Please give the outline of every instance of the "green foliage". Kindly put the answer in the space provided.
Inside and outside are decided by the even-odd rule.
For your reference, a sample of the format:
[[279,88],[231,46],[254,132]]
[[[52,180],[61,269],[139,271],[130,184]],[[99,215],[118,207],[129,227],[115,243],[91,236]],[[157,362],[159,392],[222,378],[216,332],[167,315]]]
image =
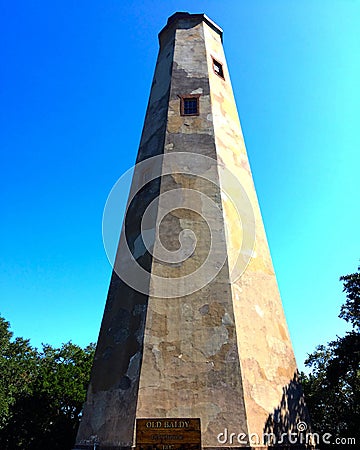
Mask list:
[[54,348],[49,345],[43,345],[42,352],[31,347],[29,341],[21,338],[14,339],[9,329],[9,323],[0,317],[0,449],[5,450],[46,450],[50,449],[63,450],[71,449],[75,439],[82,407],[86,394],[95,347],[92,343],[84,349],[70,342],[64,344],[59,348]]
[[38,356],[36,351],[30,346],[29,341],[21,338],[12,339],[12,334],[9,329],[9,324],[4,318],[0,317],[0,413],[0,429],[4,426],[9,416],[11,407],[13,406],[19,396],[30,394],[30,386],[36,376],[36,369],[38,361]]
[[[314,431],[320,434],[331,433],[334,439],[338,437],[351,437],[356,438],[356,442],[360,443],[360,338],[359,327],[360,319],[359,315],[360,297],[360,267],[357,272],[340,278],[344,283],[344,292],[346,292],[347,299],[342,308],[339,316],[351,324],[353,329],[344,336],[336,339],[325,346],[321,345],[317,347],[315,352],[310,355],[304,363],[313,369],[309,375],[302,374],[302,382],[307,402],[310,412]],[[319,448],[325,448],[324,444]]]
[[360,266],[357,273],[352,274],[340,277],[340,280],[344,282],[344,292],[346,292],[347,299],[345,303],[341,308],[341,311],[339,317],[342,318],[353,325],[354,329],[359,333],[360,323],[360,276],[359,272],[360,270]]

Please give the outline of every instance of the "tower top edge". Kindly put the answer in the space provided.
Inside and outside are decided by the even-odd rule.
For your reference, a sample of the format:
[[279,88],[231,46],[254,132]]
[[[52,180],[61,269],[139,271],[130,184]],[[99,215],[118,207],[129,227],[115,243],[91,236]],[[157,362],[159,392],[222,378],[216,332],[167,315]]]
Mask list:
[[163,29],[159,33],[159,40],[161,35],[180,20],[190,20],[196,22],[204,22],[219,34],[222,41],[223,30],[212,20],[204,13],[193,14],[186,12],[176,12],[168,18],[167,23]]

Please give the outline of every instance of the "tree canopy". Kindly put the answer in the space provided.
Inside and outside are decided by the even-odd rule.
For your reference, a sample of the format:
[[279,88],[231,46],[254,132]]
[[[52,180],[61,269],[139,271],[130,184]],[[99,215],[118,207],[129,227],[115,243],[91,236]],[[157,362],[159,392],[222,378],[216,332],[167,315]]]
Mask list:
[[95,348],[94,343],[84,348],[69,342],[64,344],[59,348],[55,348],[50,345],[43,345],[40,351],[32,347],[29,341],[22,338],[14,338],[10,329],[10,325],[4,318],[0,317],[0,449],[5,450],[21,449],[32,450],[48,450],[49,448],[59,450],[70,450],[74,442],[85,397]]
[[[358,445],[360,441],[360,335],[359,331],[360,321],[360,266],[357,272],[340,278],[344,286],[343,290],[346,294],[346,300],[341,308],[339,317],[347,321],[353,328],[342,337],[338,337],[326,345],[319,345],[314,352],[310,354],[305,362],[307,366],[312,368],[312,372],[308,375],[302,374],[302,381],[304,388],[305,396],[310,412],[314,431],[322,435],[329,432],[332,436],[332,442],[336,443],[335,439],[340,437],[340,442],[344,443],[346,438],[355,438]],[[325,448],[323,444],[320,448]]]

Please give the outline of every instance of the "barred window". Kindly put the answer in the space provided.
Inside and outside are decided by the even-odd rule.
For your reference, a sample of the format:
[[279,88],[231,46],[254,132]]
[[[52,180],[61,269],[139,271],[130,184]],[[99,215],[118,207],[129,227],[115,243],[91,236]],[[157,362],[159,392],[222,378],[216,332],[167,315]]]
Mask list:
[[180,109],[181,115],[186,116],[190,116],[199,115],[199,95],[190,95],[188,96],[184,96],[180,97],[181,102],[180,105]]

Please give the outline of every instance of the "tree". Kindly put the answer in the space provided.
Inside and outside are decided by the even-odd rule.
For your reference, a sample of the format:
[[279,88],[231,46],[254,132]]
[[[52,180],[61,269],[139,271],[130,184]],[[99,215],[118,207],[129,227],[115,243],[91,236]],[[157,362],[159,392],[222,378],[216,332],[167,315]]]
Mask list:
[[339,317],[351,323],[355,330],[359,333],[360,325],[360,277],[359,270],[360,272],[360,267],[358,267],[358,272],[348,275],[340,277],[340,280],[344,282],[344,286],[343,291],[346,292],[347,299],[345,303],[341,308]]
[[[333,438],[355,438],[358,444],[360,440],[360,334],[359,330],[360,320],[360,266],[357,272],[340,278],[344,285],[343,291],[346,292],[346,301],[342,307],[339,316],[351,324],[352,330],[326,345],[321,345],[317,347],[315,352],[310,355],[304,363],[313,369],[309,375],[302,374],[302,381],[311,417],[314,431],[322,435],[326,433],[331,433]],[[326,447],[323,444],[320,448]]]
[[43,345],[42,352],[30,347],[29,341],[17,338],[13,341],[8,322],[1,318],[0,323],[0,368],[2,376],[0,387],[0,406],[1,410],[0,437],[0,449],[5,450],[19,449],[24,450],[47,450],[51,448],[57,450],[70,450],[74,442],[80,418],[82,406],[85,399],[95,347],[92,343],[84,349],[70,342],[64,344],[59,348],[55,348],[49,345]]
[[18,397],[29,394],[31,390],[31,384],[35,378],[38,361],[38,356],[36,351],[30,346],[29,341],[19,337],[12,341],[13,334],[10,330],[10,324],[4,318],[0,317],[0,371],[1,375],[0,380],[0,429],[6,424],[10,413],[10,410]]

